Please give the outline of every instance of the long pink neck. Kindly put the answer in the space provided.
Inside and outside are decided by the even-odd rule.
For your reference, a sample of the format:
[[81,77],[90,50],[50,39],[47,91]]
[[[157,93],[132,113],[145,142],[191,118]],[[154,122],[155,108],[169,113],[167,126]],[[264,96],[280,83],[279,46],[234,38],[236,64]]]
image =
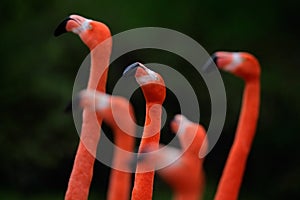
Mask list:
[[251,81],[246,82],[243,99],[242,108],[238,125],[234,141],[231,149],[220,181],[218,187],[215,197],[215,200],[233,200],[237,199],[242,181],[246,165],[247,160],[255,134],[259,111],[260,97],[260,83],[259,79],[249,80]]
[[[83,200],[88,199],[89,190],[93,174],[93,169],[95,158],[97,146],[100,138],[100,129],[102,121],[102,118],[98,116],[96,118],[96,113],[85,110],[83,111],[82,128],[80,137],[80,141],[76,155],[73,167],[69,181],[68,186],[65,197],[66,200],[71,200],[78,199]],[[91,52],[91,67],[90,76],[87,88],[90,89],[97,89],[99,91],[105,92],[110,53],[111,51],[111,46],[108,45],[104,48],[94,48]]]
[[[128,172],[126,172],[118,170],[118,169],[122,168],[123,170],[124,166],[129,164],[128,162],[131,158],[127,156],[132,155],[130,154],[125,154],[122,152],[115,149],[113,162],[109,185],[108,190],[108,195],[107,199],[110,200],[128,200],[130,196],[131,180],[131,173],[128,171],[131,169],[127,168]],[[134,152],[135,137],[129,135],[117,128],[114,130],[115,140],[115,145],[121,149],[130,152]],[[135,130],[133,125],[132,132],[136,131]]]
[[[158,149],[159,145],[160,133],[161,122],[162,106],[157,104],[153,105],[146,102],[146,113],[145,124],[144,128],[143,137],[141,141],[139,149],[139,153],[144,152],[148,148],[150,144],[153,150]],[[138,163],[135,176],[134,186],[132,194],[132,200],[151,200],[152,198],[153,191],[154,175],[155,165],[145,167],[142,164]],[[146,168],[148,171],[149,172],[144,172]]]

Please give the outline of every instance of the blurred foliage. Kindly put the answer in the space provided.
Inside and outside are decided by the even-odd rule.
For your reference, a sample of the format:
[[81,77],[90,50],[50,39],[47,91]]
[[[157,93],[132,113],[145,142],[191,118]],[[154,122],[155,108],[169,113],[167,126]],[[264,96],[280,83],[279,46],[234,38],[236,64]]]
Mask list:
[[[109,25],[113,34],[137,27],[153,26],[170,28],[188,35],[200,43],[210,54],[216,50],[245,51],[253,53],[260,61],[262,69],[262,87],[261,112],[257,132],[244,178],[240,199],[299,199],[300,162],[298,156],[300,110],[299,77],[299,37],[300,33],[299,18],[299,1],[286,0],[282,1],[261,0],[247,1],[230,0],[226,1],[177,1],[97,1],[93,0],[79,1],[68,0],[43,2],[36,0],[23,1],[19,0],[12,1],[4,0],[0,2],[1,28],[0,52],[2,63],[0,70],[1,99],[0,142],[0,154],[2,161],[0,170],[1,182],[0,199],[56,199],[56,197],[41,197],[37,195],[54,191],[62,199],[71,170],[78,141],[78,137],[71,116],[63,113],[64,108],[71,98],[73,82],[80,64],[89,52],[76,35],[69,34],[54,39],[53,32],[57,24],[71,13],[77,13],[90,18],[102,21]],[[214,193],[233,139],[241,104],[243,82],[230,74],[222,73],[227,94],[228,102],[227,117],[223,133],[214,150],[209,154],[205,163],[208,183],[205,199],[212,199]],[[204,107],[210,103],[204,87],[190,70],[182,70],[182,64],[187,69],[187,63],[174,55],[149,50],[145,52],[139,52],[127,55],[114,62],[110,69],[109,76],[108,92],[111,92],[115,82],[119,79],[125,66],[136,60],[147,62],[159,62],[171,66],[180,71],[192,80],[194,86],[199,93],[201,109],[204,105],[201,121],[207,128],[209,121],[209,110]],[[107,186],[109,169],[97,162],[91,193],[100,196],[104,194]],[[138,90],[132,100],[136,110],[139,124],[143,124],[143,98]],[[161,199],[165,196],[170,199],[170,190],[163,182],[159,181],[155,185],[154,197]],[[165,104],[169,119],[178,111],[174,109],[175,102]],[[166,125],[162,139],[166,144],[171,136]],[[172,93],[168,91],[168,98],[172,101]]]

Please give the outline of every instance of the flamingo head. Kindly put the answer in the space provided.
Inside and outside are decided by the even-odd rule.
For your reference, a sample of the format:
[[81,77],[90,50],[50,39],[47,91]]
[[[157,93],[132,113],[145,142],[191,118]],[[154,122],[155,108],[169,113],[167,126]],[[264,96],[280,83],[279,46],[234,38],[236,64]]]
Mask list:
[[157,73],[151,70],[141,63],[137,62],[129,66],[125,69],[123,75],[126,76],[129,74],[135,73],[135,76],[136,80],[141,87],[144,95],[147,102],[152,103],[162,104],[165,99],[166,95],[166,89],[164,81],[162,77]]
[[172,130],[175,133],[179,133],[177,134],[183,135],[186,130],[186,129],[192,122],[187,119],[184,115],[177,114],[177,116],[176,114],[173,120],[172,120],[170,125]]
[[96,111],[104,120],[107,123],[113,128],[121,129],[129,135],[133,135],[135,133],[131,131],[135,125],[135,118],[133,108],[127,99],[117,96],[112,96],[105,93],[99,92],[95,90],[84,90],[79,93],[78,98],[79,106],[90,111]]
[[203,127],[198,124],[194,123],[189,120],[184,116],[179,114],[177,114],[171,122],[170,127],[171,125],[171,130],[178,135],[181,144],[183,149],[184,149],[188,152],[193,154],[198,155],[201,145],[205,143],[204,138],[205,140],[205,131]]
[[218,68],[232,73],[239,77],[243,78],[244,80],[255,79],[259,78],[260,74],[260,66],[258,60],[252,55],[248,53],[244,52],[225,52],[219,51],[221,52],[215,52],[212,56],[213,60],[214,60]]
[[87,19],[81,16],[72,14],[74,15],[71,15],[66,19],[61,22],[57,27],[54,33],[55,36],[58,36],[64,33],[68,32],[72,32],[79,35],[82,41],[91,49],[93,49],[99,44],[103,41],[111,36],[111,34],[109,28],[104,24],[100,22],[89,19]]
[[102,111],[110,107],[110,96],[104,93],[96,91],[97,90],[84,90],[80,92],[78,96],[78,100],[80,107],[84,108],[91,111]]

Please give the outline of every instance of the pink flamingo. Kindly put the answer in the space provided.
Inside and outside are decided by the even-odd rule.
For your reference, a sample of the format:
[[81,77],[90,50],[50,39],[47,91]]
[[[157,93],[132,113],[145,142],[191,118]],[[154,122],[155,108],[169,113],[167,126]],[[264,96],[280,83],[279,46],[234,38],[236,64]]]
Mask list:
[[241,186],[242,180],[246,165],[248,155],[250,151],[256,128],[259,113],[260,95],[260,66],[258,60],[251,54],[243,52],[216,52],[214,55],[214,59],[217,66],[221,69],[229,72],[241,78],[245,81],[245,88],[244,90],[242,107],[238,125],[233,143],[220,181],[217,190],[215,197],[216,200],[234,200],[238,198],[239,191]]
[[[145,148],[151,144],[153,149],[154,150],[158,149],[159,144],[161,123],[162,105],[165,99],[166,94],[166,90],[164,82],[162,77],[157,73],[149,69],[140,63],[134,63],[125,69],[124,74],[125,75],[135,70],[135,76],[136,80],[139,84],[143,92],[146,102],[146,114],[143,135],[139,148],[138,152],[141,153],[145,151]],[[134,187],[132,193],[132,200],[148,200],[152,199],[153,190],[154,174],[155,165],[153,163],[147,166],[139,164],[138,162],[137,166],[134,183]]]
[[[88,19],[78,15],[70,15],[67,19],[60,23],[54,33],[55,37],[66,32],[72,32],[79,35],[81,39],[89,48],[91,52],[91,64],[89,81],[87,88],[103,92],[105,92],[106,86],[107,74],[112,44],[110,40],[99,48],[96,47],[102,42],[110,38],[111,34],[109,28],[103,23]],[[98,115],[95,119],[95,113],[90,111],[84,110],[82,128],[80,138],[81,140],[79,144],[68,186],[65,197],[66,200],[82,200],[87,199],[93,173],[93,169],[97,145],[100,138],[100,128],[102,121],[102,117]]]

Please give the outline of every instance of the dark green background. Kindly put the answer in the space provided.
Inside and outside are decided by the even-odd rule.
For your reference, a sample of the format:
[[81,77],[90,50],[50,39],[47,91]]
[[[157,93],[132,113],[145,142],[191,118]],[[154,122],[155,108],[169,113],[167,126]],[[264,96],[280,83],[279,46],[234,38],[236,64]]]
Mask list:
[[[94,1],[56,0],[43,2],[38,0],[16,1],[3,0],[0,4],[1,26],[0,53],[1,57],[0,78],[1,91],[0,148],[1,165],[0,170],[0,199],[63,199],[79,138],[76,132],[71,115],[63,113],[64,108],[71,98],[73,84],[78,68],[89,51],[76,35],[70,34],[55,38],[53,32],[57,24],[69,14],[76,13],[106,23],[114,34],[133,28],[149,26],[165,27],[179,31],[195,39],[210,53],[217,50],[246,51],[253,53],[260,60],[262,72],[261,111],[256,136],[249,159],[239,199],[300,199],[299,126],[300,117],[299,72],[299,34],[299,1],[288,0],[282,1],[241,1],[237,0],[221,1],[119,1]],[[205,199],[212,199],[233,139],[241,104],[243,81],[231,75],[222,72],[228,100],[227,116],[223,133],[215,148],[208,156],[205,163],[207,184]],[[173,66],[190,79],[198,94],[206,93],[204,83],[200,83],[184,61],[173,55],[153,50],[143,52],[136,52],[120,58],[110,67],[108,89],[109,94],[120,76],[124,67],[137,59],[143,62],[158,62]],[[105,196],[109,169],[101,164],[96,162],[95,174],[91,190],[91,200]],[[154,199],[171,199],[171,190],[158,178],[154,190]],[[137,112],[138,123],[143,124],[143,99],[141,94],[138,90],[132,100]],[[203,98],[199,95],[202,112],[201,122],[207,128],[210,115],[208,97]],[[169,91],[169,100],[165,104],[168,114],[168,120],[178,111]],[[167,124],[163,130],[162,142],[167,143],[171,135]]]

